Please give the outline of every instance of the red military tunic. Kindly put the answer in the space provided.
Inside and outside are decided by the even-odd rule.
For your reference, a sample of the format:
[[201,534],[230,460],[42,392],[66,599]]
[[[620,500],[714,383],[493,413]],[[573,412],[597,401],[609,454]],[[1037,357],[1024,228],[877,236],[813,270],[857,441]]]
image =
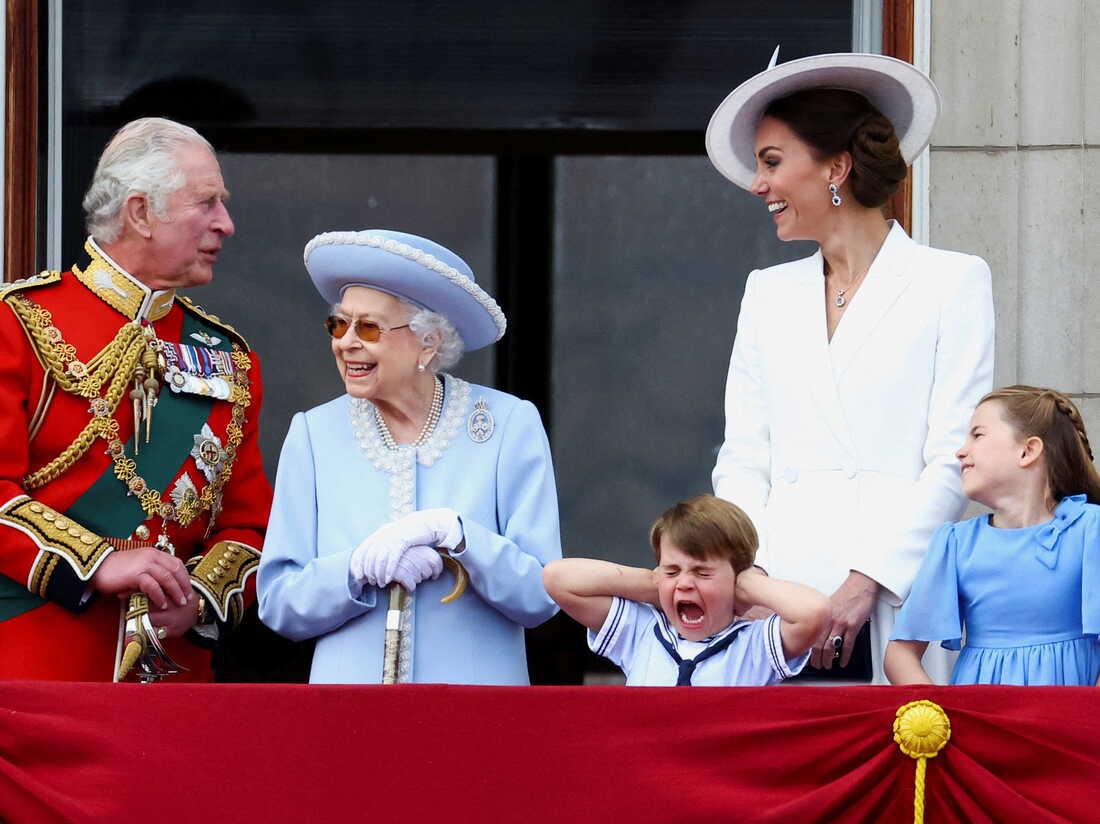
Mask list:
[[[259,360],[236,331],[169,291],[153,292],[122,270],[89,240],[89,266],[64,273],[49,273],[5,289],[0,314],[0,587],[0,679],[27,678],[108,681],[113,678],[125,601],[93,594],[88,582],[105,556],[115,550],[106,538],[155,541],[163,532],[192,572],[192,583],[226,625],[239,620],[244,600],[253,596],[255,570],[270,509],[271,492],[257,444],[261,389]],[[186,391],[172,392],[161,362],[159,399],[152,412],[149,444],[141,424],[139,454],[133,455],[134,415],[130,394],[137,369],[127,353],[143,353],[149,327],[158,342],[186,344],[181,350],[204,363],[233,364],[220,383],[176,375]],[[163,641],[170,656],[191,670],[172,680],[210,680],[209,652],[186,638]],[[227,400],[194,389],[216,385],[232,394]]]

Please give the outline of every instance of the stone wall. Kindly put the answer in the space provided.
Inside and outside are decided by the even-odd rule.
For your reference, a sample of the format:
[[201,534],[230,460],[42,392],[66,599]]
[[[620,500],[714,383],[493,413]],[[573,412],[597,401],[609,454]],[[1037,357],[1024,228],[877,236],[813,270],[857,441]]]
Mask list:
[[1071,394],[1082,408],[1093,443],[1100,447],[1100,137],[1100,0],[931,0],[931,75],[944,95],[944,110],[931,144],[930,239],[932,245],[982,255],[992,268],[997,325],[996,385],[1018,382],[1052,386]]

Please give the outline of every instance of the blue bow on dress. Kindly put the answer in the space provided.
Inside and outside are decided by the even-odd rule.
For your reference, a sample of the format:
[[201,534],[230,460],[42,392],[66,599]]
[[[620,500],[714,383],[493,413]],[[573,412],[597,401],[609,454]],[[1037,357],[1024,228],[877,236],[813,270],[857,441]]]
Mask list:
[[1035,552],[1038,560],[1050,569],[1055,569],[1058,556],[1058,541],[1062,533],[1084,514],[1087,497],[1083,494],[1079,494],[1065,497],[1058,505],[1055,510],[1053,519],[1038,530],[1035,537],[1041,548]]

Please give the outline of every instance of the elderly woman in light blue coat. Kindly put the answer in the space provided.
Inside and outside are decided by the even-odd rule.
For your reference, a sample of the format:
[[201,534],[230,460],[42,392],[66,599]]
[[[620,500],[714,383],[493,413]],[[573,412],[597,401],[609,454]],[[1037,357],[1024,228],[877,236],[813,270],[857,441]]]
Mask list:
[[[320,294],[334,306],[326,324],[346,394],[294,417],[281,453],[271,518],[259,573],[259,616],[272,629],[292,639],[317,638],[310,681],[334,683],[381,683],[387,618],[387,587],[398,583],[411,594],[405,608],[400,681],[487,684],[528,684],[523,628],[538,626],[557,611],[540,582],[543,565],[561,555],[555,482],[546,435],[533,404],[444,373],[464,351],[492,344],[502,336],[506,321],[496,302],[477,285],[468,264],[431,240],[387,229],[319,234],[305,247],[305,263]],[[441,575],[444,555],[459,562],[469,575],[467,591],[452,603],[441,602],[455,584],[450,572]]]

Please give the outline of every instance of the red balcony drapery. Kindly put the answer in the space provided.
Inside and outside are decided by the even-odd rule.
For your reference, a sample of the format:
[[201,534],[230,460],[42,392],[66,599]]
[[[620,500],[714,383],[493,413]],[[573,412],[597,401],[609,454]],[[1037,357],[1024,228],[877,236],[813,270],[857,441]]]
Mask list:
[[927,698],[943,706],[951,720],[952,741],[928,766],[926,822],[1100,821],[1100,690],[1085,688],[830,688],[796,687],[709,689],[582,688],[366,687],[243,685],[122,685],[4,682],[0,684],[0,820],[16,824],[56,821],[384,821],[665,822],[912,821],[914,763],[891,740],[895,711],[908,701]]

